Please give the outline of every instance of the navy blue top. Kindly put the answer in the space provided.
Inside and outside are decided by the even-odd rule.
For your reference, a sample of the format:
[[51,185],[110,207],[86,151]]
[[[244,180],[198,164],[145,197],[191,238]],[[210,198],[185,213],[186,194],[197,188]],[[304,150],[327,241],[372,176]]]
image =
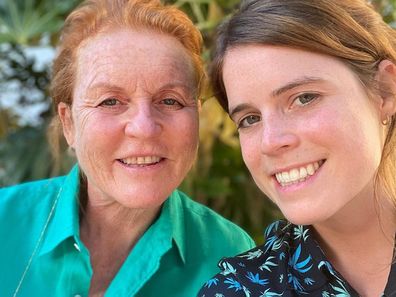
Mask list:
[[[277,221],[269,226],[265,232],[266,241],[264,245],[254,248],[249,251],[232,258],[225,258],[218,263],[222,271],[206,282],[204,286],[199,293],[197,297],[249,297],[300,296],[325,297],[336,296],[340,297],[359,296],[356,292],[347,282],[332,266],[315,240],[314,235],[309,226],[296,225],[283,221]],[[382,296],[396,296],[396,263],[392,265],[386,288]]]

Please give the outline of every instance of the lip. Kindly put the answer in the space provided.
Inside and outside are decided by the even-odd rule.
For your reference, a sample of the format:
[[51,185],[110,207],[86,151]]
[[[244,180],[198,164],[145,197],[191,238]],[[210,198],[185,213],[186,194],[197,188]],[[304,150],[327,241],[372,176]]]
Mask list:
[[143,165],[147,164],[148,165],[157,163],[162,159],[160,156],[154,155],[142,155],[142,156],[122,158],[123,159],[117,159],[124,163],[128,165]]
[[166,160],[161,158],[160,162],[152,164],[146,165],[129,165],[124,163],[119,160],[116,160],[116,164],[121,167],[121,168],[127,172],[135,174],[139,174],[148,173],[159,170],[162,168],[164,168]]
[[[124,158],[116,159],[116,163],[117,163],[128,169],[146,169],[153,168],[151,169],[157,168],[163,165],[163,164],[166,160],[166,158],[160,157],[158,155],[142,154],[141,155],[137,155],[129,156]],[[147,157],[155,157],[159,159],[159,161],[151,163],[147,163],[137,164],[129,164],[124,161],[125,160],[133,160],[136,162],[137,159],[143,159]]]
[[[294,191],[304,187],[311,183],[315,180],[322,170],[323,166],[326,162],[328,160],[324,159],[321,159],[316,161],[303,163],[300,165],[294,165],[290,166],[274,171],[271,177],[277,189],[283,192],[292,191]],[[304,181],[301,181],[287,185],[283,185],[283,186],[279,183],[276,177],[276,174],[289,171],[293,169],[296,169],[307,166],[310,164],[316,163],[314,162],[318,162],[320,165],[318,169],[316,169],[313,175],[308,175],[305,179]]]

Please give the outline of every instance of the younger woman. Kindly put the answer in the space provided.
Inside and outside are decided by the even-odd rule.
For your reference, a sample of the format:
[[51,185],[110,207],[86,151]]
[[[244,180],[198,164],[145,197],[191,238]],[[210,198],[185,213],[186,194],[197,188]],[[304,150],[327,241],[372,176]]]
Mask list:
[[215,92],[220,102],[238,127],[243,157],[257,185],[281,210],[287,220],[274,223],[267,228],[265,244],[238,256],[220,261],[221,272],[206,283],[198,296],[394,296],[396,292],[396,267],[394,256],[396,223],[395,212],[396,191],[395,176],[396,152],[395,148],[396,72],[396,35],[365,0],[251,0],[243,2],[239,11],[220,28],[211,74]]

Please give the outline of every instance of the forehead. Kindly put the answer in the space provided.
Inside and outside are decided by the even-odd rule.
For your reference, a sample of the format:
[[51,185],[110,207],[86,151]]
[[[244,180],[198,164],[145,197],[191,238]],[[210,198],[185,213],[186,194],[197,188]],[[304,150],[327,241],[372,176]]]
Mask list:
[[342,61],[332,56],[311,52],[305,50],[285,47],[266,45],[245,45],[232,48],[225,55],[223,67],[223,79],[229,101],[232,101],[234,97],[241,98],[252,97],[265,94],[269,95],[273,94],[276,90],[294,82],[301,81],[305,79],[314,77],[324,83],[333,85],[340,89],[356,84],[360,85],[360,81],[355,73]]
[[194,79],[194,71],[191,58],[181,43],[174,37],[148,30],[117,29],[108,32],[100,33],[94,37],[86,40],[80,47],[77,52],[77,84],[84,82],[90,84],[102,80],[106,81],[113,80],[118,83],[135,79],[138,76],[148,76],[152,81],[168,79],[179,80],[191,83]]
[[236,75],[240,71],[251,73],[259,71],[262,75],[257,77],[258,79],[264,75],[270,77],[275,75],[286,74],[291,77],[300,75],[303,73],[312,72],[317,74],[326,75],[334,74],[334,70],[341,70],[353,74],[351,70],[343,62],[336,58],[331,56],[300,49],[278,46],[253,44],[251,45],[244,45],[235,47],[228,50],[224,58],[223,73]]

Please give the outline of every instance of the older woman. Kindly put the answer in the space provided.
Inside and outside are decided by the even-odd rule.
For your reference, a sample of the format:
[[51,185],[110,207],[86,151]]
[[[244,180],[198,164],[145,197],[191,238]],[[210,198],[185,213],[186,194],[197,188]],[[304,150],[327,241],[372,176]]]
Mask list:
[[247,252],[221,262],[222,272],[207,282],[199,296],[211,297],[251,296],[396,296],[395,236],[396,232],[396,186],[395,182],[396,146],[395,120],[396,104],[396,33],[381,18],[366,0],[247,0],[242,2],[240,9],[220,30],[212,71],[213,82],[220,101],[238,127],[243,158],[257,185],[281,210],[287,220],[275,222],[267,228],[265,244]]
[[67,143],[75,152],[78,163],[67,176],[18,185],[0,190],[0,217],[1,221],[0,236],[3,240],[0,258],[0,296],[194,296],[201,283],[215,271],[215,263],[221,256],[234,254],[252,246],[252,240],[240,229],[203,206],[192,201],[184,194],[176,189],[188,172],[195,158],[198,144],[198,98],[204,70],[200,59],[201,37],[189,19],[177,9],[161,5],[159,1],[93,0],[85,2],[69,15],[66,21],[53,71],[52,90],[53,100],[58,116],[54,121],[61,123]]

